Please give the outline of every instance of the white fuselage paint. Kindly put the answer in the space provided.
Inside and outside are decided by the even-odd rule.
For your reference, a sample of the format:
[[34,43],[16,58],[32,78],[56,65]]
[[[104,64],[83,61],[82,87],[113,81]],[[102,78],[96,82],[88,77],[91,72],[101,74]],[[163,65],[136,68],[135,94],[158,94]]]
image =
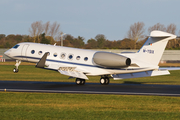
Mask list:
[[[75,67],[87,75],[94,75],[92,76],[99,75],[107,75],[121,73],[127,73],[138,72],[146,70],[152,70],[152,68],[144,68],[133,70],[135,69],[121,68],[123,69],[113,68],[115,69],[106,68],[96,65],[93,61],[93,57],[94,55],[97,51],[82,49],[73,48],[67,47],[56,46],[43,44],[35,43],[29,43],[23,42],[25,43],[20,43],[17,45],[21,45],[16,49],[17,48],[12,48],[6,52],[7,56],[8,56],[14,59],[19,60],[37,63],[42,57],[44,54],[44,53],[48,52],[51,54],[48,56],[47,57],[45,65],[48,66],[49,66],[50,69],[54,69],[56,70],[60,68],[58,67],[64,67],[62,66],[69,67]],[[65,54],[65,56],[63,59],[60,55]],[[69,57],[71,54],[73,57],[71,60]],[[87,56],[88,60],[84,60]],[[77,59],[78,56],[80,56],[80,59]],[[34,53],[31,52],[34,50]],[[57,55],[56,57],[53,55]]]

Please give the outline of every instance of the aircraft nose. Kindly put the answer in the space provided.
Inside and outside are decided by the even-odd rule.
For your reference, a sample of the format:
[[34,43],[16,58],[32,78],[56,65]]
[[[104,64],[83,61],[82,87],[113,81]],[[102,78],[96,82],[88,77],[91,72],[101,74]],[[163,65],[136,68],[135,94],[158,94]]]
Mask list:
[[11,52],[11,50],[6,50],[8,51],[4,52],[5,55],[9,57]]

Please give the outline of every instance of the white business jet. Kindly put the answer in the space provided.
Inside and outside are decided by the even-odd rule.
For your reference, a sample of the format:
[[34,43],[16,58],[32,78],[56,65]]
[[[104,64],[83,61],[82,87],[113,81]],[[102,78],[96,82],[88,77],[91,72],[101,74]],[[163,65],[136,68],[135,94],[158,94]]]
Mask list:
[[87,76],[101,76],[100,81],[101,85],[105,85],[109,84],[109,78],[113,78],[115,80],[129,78],[131,78],[165,75],[170,74],[168,70],[166,69],[163,70],[159,68],[158,64],[161,58],[168,41],[172,39],[176,39],[177,36],[172,34],[160,31],[152,31],[148,39],[142,47],[137,53],[125,53],[117,54],[109,52],[96,51],[90,50],[80,49],[74,48],[49,45],[37,43],[24,42],[16,45],[12,48],[5,52],[4,54],[9,57],[16,60],[14,71],[15,73],[18,72],[18,67],[22,61],[31,62],[37,63],[35,67],[49,69],[59,71],[61,74],[76,78],[76,84],[81,85],[85,84],[85,80],[89,80]]

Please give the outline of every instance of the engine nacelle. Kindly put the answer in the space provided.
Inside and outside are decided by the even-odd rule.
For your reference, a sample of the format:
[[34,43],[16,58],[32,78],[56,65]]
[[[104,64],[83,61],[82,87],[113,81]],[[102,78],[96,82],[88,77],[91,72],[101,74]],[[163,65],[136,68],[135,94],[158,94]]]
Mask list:
[[120,68],[130,66],[131,62],[131,59],[121,55],[113,53],[105,52],[96,52],[93,57],[93,59],[94,63],[100,66],[106,67],[109,68]]

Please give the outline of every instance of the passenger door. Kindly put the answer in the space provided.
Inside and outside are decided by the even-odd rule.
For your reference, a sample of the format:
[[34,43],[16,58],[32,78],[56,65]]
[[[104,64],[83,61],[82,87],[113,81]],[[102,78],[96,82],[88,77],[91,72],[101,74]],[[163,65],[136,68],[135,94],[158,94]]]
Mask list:
[[26,53],[29,46],[28,44],[25,44],[23,47],[21,52],[22,60],[27,61],[28,61],[27,54]]

